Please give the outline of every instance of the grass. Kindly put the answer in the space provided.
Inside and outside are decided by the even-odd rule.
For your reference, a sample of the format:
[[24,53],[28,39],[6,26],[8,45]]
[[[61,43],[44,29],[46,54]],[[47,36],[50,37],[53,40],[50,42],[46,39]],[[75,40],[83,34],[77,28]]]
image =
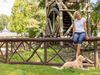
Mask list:
[[0,75],[100,75],[100,69],[94,69],[86,70],[82,71],[84,70],[74,69],[68,69],[60,70],[54,69],[49,66],[44,66],[30,65],[18,65],[4,64],[0,64]]
[[[1,62],[0,67],[0,75],[100,75],[100,69],[95,69],[93,68],[89,70],[86,70],[82,71],[84,70],[74,69],[68,69],[58,70],[53,68],[49,66],[45,66],[31,65],[23,65],[13,64],[15,65],[7,64],[2,64]],[[26,59],[33,53],[30,51],[26,51],[24,52],[19,53]],[[13,56],[11,61],[22,61],[18,55],[16,53],[15,56]],[[48,49],[48,56],[49,58],[53,55],[55,54],[53,52],[52,49]],[[38,50],[39,55],[41,55],[42,60],[43,58],[44,53],[42,52],[44,52],[43,49],[39,49],[41,50]],[[37,56],[35,54],[34,59],[33,57],[31,61],[35,60],[33,61],[35,61],[39,60]],[[60,58],[57,58],[53,61],[56,62],[60,62],[62,61],[58,59]]]
[[[30,57],[33,52],[34,51],[30,51],[26,50],[27,51],[24,50],[21,52],[18,53],[25,59],[23,60],[26,60]],[[22,62],[23,61],[20,56],[16,53],[12,56],[11,61],[17,61]],[[47,58],[50,59],[51,59],[51,56],[52,58],[55,54],[55,53],[52,49],[48,49],[48,53]],[[35,53],[34,56],[28,61],[33,62],[40,62],[40,60],[39,58]],[[41,58],[43,61],[44,59],[44,50],[42,49],[38,49],[37,54],[38,52],[38,54]],[[51,61],[54,62],[59,63],[57,62],[63,63],[63,61],[57,56]],[[11,56],[10,54],[9,57]]]

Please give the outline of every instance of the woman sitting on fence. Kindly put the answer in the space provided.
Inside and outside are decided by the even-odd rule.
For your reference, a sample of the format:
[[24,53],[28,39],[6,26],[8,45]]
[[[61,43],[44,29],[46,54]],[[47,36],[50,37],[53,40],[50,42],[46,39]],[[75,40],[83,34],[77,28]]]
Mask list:
[[88,35],[87,34],[87,28],[86,23],[86,19],[82,17],[79,11],[76,11],[74,14],[74,19],[75,17],[73,28],[73,41],[76,46],[76,59],[80,54],[80,48],[82,43],[84,39],[89,39]]

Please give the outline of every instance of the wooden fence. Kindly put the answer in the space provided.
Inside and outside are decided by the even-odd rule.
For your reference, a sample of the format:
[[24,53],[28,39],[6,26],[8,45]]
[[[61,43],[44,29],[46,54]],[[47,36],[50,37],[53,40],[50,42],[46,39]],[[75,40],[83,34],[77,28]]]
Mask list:
[[[71,39],[63,38],[0,38],[0,61],[4,63],[15,64],[29,64],[46,65],[61,65],[65,62],[71,60],[69,59],[74,59],[75,55],[75,49],[73,43]],[[88,40],[84,40],[83,46],[84,46],[82,50],[83,56],[86,56],[91,59],[94,63],[93,63],[95,67],[98,67],[99,63],[99,51],[100,47],[99,49],[100,43],[99,45],[100,38],[91,38]],[[63,42],[63,45],[61,45],[61,42]],[[87,54],[83,52],[86,52],[87,50]]]

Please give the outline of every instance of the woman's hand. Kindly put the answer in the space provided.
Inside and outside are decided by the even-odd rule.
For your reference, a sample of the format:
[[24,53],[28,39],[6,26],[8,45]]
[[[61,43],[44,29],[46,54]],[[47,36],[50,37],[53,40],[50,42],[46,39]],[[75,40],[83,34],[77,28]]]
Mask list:
[[88,34],[87,36],[86,34],[86,40],[90,39],[89,38]]

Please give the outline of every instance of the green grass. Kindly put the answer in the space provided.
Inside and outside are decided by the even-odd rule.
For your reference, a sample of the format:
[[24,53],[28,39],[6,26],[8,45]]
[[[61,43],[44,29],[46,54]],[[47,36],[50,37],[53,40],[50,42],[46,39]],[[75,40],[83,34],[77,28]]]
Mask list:
[[[89,70],[86,70],[82,71],[84,70],[74,69],[70,69],[58,70],[53,68],[49,66],[45,66],[31,65],[23,65],[13,64],[15,65],[9,64],[2,64],[1,62],[0,67],[0,75],[100,75],[100,69],[95,69],[93,68]],[[22,55],[24,59],[27,59],[32,53],[32,51],[23,51],[19,54]],[[20,57],[16,54],[12,57],[11,61],[22,61]],[[50,58],[53,54],[54,56],[53,50],[52,49],[48,49],[48,58]],[[39,49],[41,50],[38,50],[38,52],[42,59],[43,59],[44,52],[43,54],[44,50],[43,49]],[[32,59],[31,61],[35,61],[39,60],[37,56],[35,55]],[[61,60],[59,60],[58,56],[56,59],[51,62],[61,62]]]
[[[26,50],[27,51],[23,50],[19,50],[22,52],[17,52],[24,58],[22,59],[26,60],[30,57],[33,52],[34,51],[30,51]],[[17,61],[22,62],[23,61],[20,56],[16,53],[12,56],[12,55],[13,54],[9,55],[9,59],[11,55],[12,57],[10,61],[15,61],[19,62]],[[55,53],[52,49],[48,49],[48,52],[47,59],[51,59],[51,56],[52,58],[55,54]],[[41,48],[40,50],[39,48],[37,52],[38,54],[41,58],[43,61],[44,59],[44,50]],[[29,61],[30,62],[38,62],[36,61],[40,62],[40,61],[39,57],[35,54]],[[50,62],[63,63],[63,61],[61,60],[59,56],[57,56]]]
[[94,69],[86,70],[82,71],[84,70],[74,69],[68,69],[60,70],[54,69],[49,66],[44,66],[30,65],[18,65],[4,64],[0,64],[0,75],[100,75],[100,69]]

